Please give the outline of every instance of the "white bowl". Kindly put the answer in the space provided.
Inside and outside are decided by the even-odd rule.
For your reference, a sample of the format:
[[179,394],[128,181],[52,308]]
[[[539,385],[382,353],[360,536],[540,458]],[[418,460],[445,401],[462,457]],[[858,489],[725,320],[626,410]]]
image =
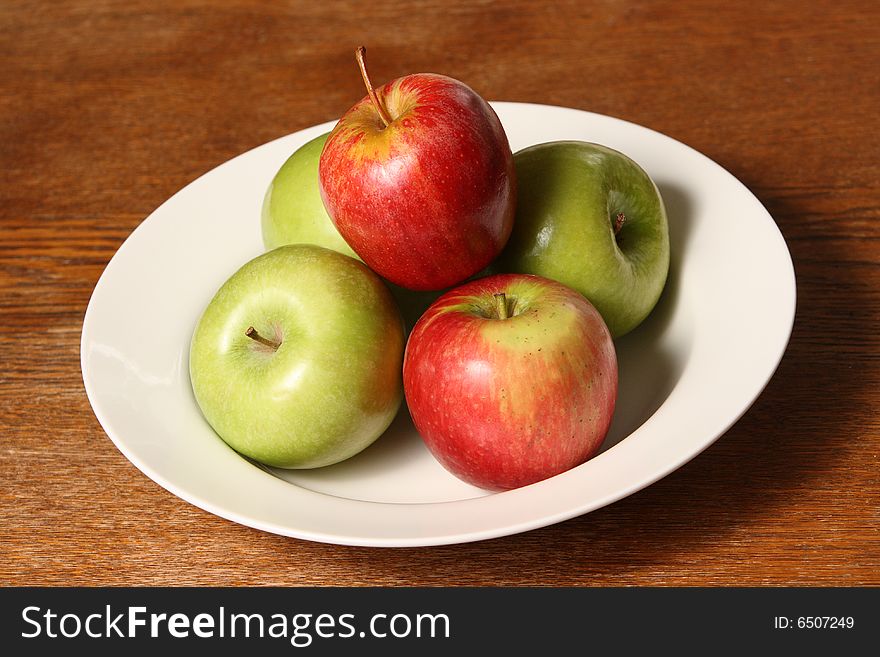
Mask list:
[[660,133],[617,119],[567,108],[500,102],[494,104],[515,151],[540,142],[564,139],[592,141],[620,150],[641,164],[660,187],[669,214],[672,260],[669,279],[659,305],[640,328],[617,342],[621,381],[615,419],[601,453],[583,465],[545,481],[513,491],[492,494],[463,483],[445,471],[426,450],[404,410],[386,434],[366,451],[344,463],[312,471],[282,471],[259,467],[228,448],[203,419],[193,397],[188,376],[188,348],[196,320],[216,290],[240,265],[263,251],[259,217],[264,192],[279,167],[297,147],[333,127],[329,122],[273,141],[226,162],[185,187],[152,213],[118,249],[96,286],[84,320],[81,353],[84,384],[97,418],[113,442],[138,469],[174,494],[212,513],[262,530],[315,541],[374,546],[416,546],[473,541],[537,528],[594,510],[641,489],[684,464],[722,435],[751,405],[773,374],[790,336],[795,310],[795,275],[785,242],[765,208],[739,181],[705,156]]

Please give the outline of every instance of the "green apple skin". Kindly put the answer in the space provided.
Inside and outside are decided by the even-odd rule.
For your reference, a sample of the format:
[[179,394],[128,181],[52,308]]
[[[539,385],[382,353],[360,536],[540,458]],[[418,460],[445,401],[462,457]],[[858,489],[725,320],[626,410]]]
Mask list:
[[[640,324],[656,305],[666,282],[670,256],[667,218],[663,202],[656,185],[642,168],[624,154],[598,144],[576,141],[561,141],[536,145],[517,152],[514,159],[519,186],[516,216],[510,240],[494,267],[497,271],[533,274],[556,280],[580,292],[599,310],[615,338],[624,335]],[[615,235],[615,220],[621,212],[626,219]]]
[[267,190],[262,207],[261,220],[263,241],[267,251],[286,244],[307,243],[325,247],[355,258],[360,259],[338,232],[328,214],[321,199],[318,182],[318,166],[320,155],[330,133],[326,133],[302,145],[286,160],[273,179]]
[[[371,444],[383,433],[397,413],[402,399],[403,322],[393,299],[382,280],[358,260],[316,245],[301,244],[279,247],[248,262],[223,284],[202,314],[192,338],[189,363],[192,387],[203,414],[219,436],[236,451],[264,464],[285,468],[313,468],[329,465],[351,457]],[[263,338],[280,344],[276,350],[245,335],[250,326]]]

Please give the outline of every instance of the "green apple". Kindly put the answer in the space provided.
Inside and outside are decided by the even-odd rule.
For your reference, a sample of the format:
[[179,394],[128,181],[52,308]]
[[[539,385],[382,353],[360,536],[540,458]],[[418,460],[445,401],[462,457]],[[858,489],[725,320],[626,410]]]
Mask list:
[[249,261],[224,283],[203,312],[193,335],[190,352],[190,376],[195,397],[207,421],[225,442],[242,454],[266,464],[286,468],[313,468],[337,463],[363,450],[383,433],[398,411],[402,398],[401,370],[405,335],[400,314],[384,282],[360,261],[316,245],[299,244],[280,247]]
[[518,187],[517,209],[512,235],[495,267],[497,271],[533,274],[556,280],[580,292],[599,310],[614,337],[622,336],[640,324],[655,306],[665,285],[670,259],[668,228],[664,205],[656,185],[641,167],[624,154],[597,144],[575,141],[560,141],[536,145],[517,152],[514,157]]
[[325,247],[359,259],[357,255],[339,234],[328,214],[321,199],[318,182],[318,165],[320,156],[329,133],[325,133],[301,146],[284,163],[271,182],[264,198],[261,217],[263,241],[267,251],[286,244],[307,243]]

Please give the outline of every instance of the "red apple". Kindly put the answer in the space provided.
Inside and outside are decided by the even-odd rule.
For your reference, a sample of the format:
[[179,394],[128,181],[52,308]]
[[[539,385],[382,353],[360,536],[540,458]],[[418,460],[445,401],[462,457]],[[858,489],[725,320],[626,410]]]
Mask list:
[[414,74],[399,78],[374,91],[366,72],[362,47],[356,52],[368,93],[338,121],[326,142],[319,163],[320,191],[327,211],[342,237],[375,272],[401,286],[416,290],[438,290],[452,286],[483,269],[499,254],[511,232],[515,208],[515,176],[511,149],[499,119],[487,102],[462,82],[437,74]]
[[617,394],[617,361],[611,335],[599,313],[582,295],[559,283],[541,277],[519,274],[502,274],[472,281],[440,297],[417,322],[409,339],[404,358],[404,391],[413,421],[431,452],[449,471],[465,481],[489,490],[507,490],[537,482],[583,463],[597,451],[609,429]]

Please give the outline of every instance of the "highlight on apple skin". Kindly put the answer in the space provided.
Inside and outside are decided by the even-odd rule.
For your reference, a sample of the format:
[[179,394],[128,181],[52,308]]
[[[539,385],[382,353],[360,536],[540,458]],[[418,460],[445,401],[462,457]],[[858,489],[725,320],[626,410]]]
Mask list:
[[488,490],[508,490],[541,481],[585,462],[599,449],[609,429],[616,401],[618,375],[615,349],[609,330],[597,310],[581,294],[557,282],[531,275],[503,274],[475,280],[446,293],[432,305],[415,326],[406,347],[403,374],[405,397],[415,425],[431,452],[445,468],[463,480]]
[[374,90],[363,62],[363,49],[358,49],[358,58],[368,93],[338,121],[326,142],[319,163],[320,190],[326,208],[339,233],[365,263],[383,277],[400,286],[415,290],[438,290],[453,286],[485,268],[500,252],[510,236],[515,210],[516,184],[512,153],[504,130],[492,107],[467,85],[449,77],[430,73],[407,75]]
[[403,322],[391,294],[378,276],[356,259],[316,245],[300,244],[279,247],[246,263],[222,285],[201,316],[191,341],[189,366],[193,391],[202,413],[217,434],[236,451],[261,463],[282,468],[316,468],[345,460],[372,444],[392,422],[402,401],[401,367],[404,348]]

